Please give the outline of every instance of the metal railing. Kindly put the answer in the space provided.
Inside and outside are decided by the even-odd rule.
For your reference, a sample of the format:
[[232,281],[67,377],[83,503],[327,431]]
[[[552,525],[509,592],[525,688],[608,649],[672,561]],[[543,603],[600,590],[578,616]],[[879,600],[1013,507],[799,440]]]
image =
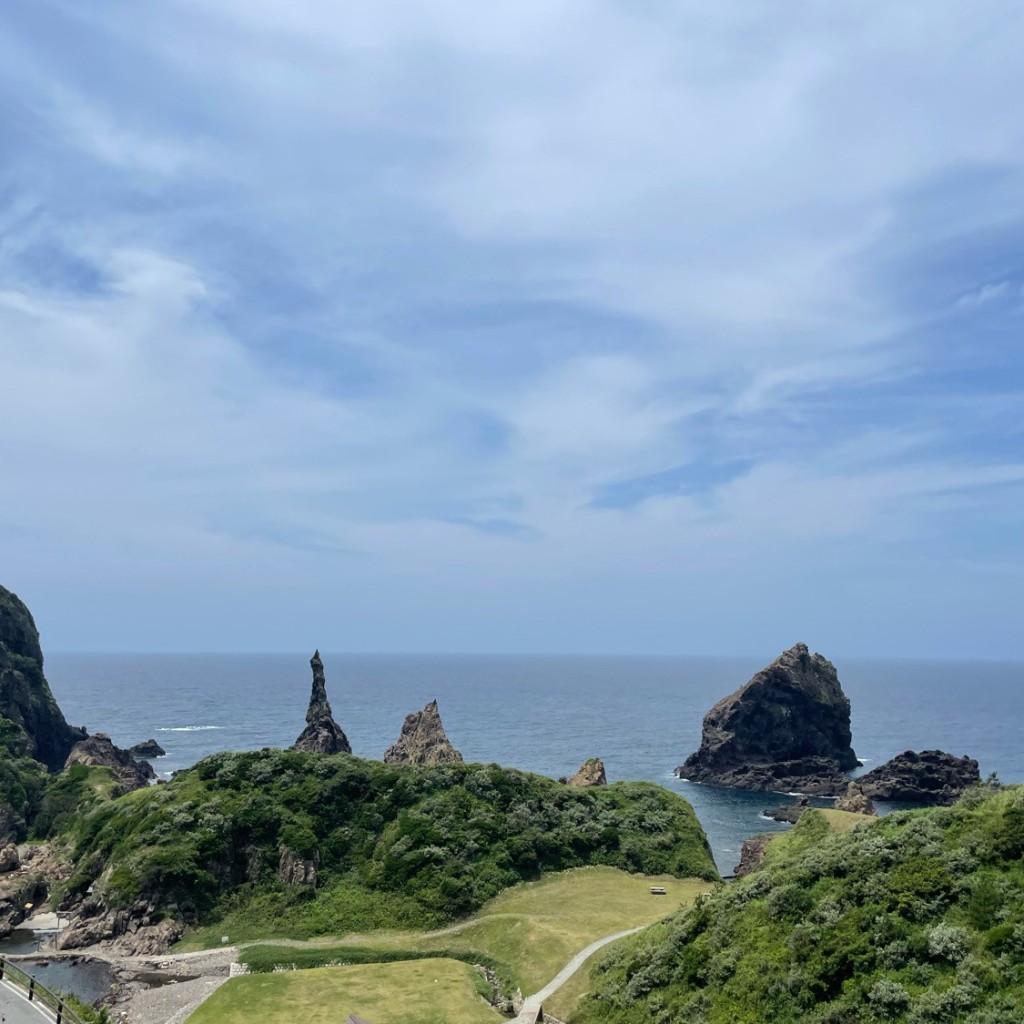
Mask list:
[[54,1024],[85,1024],[81,1017],[67,1005],[63,996],[53,992],[6,958],[0,956],[0,982],[6,981],[25,991],[28,1000],[37,1004],[53,1015]]

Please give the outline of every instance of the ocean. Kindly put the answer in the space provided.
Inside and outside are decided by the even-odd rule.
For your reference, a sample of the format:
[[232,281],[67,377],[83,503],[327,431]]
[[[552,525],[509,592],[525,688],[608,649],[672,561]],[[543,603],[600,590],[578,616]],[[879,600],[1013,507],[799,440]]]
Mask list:
[[[674,778],[672,771],[699,745],[702,716],[713,703],[743,683],[779,652],[755,658],[379,655],[323,653],[331,708],[358,756],[377,759],[397,737],[404,717],[436,697],[450,741],[472,762],[493,762],[556,777],[573,773],[587,757],[602,757],[610,780],[650,780],[684,796],[693,805],[709,837],[720,871],[731,874],[744,837],[786,827],[761,817],[762,810],[780,802],[772,796],[699,785]],[[69,722],[107,733],[122,747],[153,737],[168,751],[153,764],[164,778],[213,752],[290,746],[303,727],[310,688],[309,655],[53,654],[46,658],[47,678]],[[973,662],[969,663],[852,659],[835,662],[852,707],[854,747],[867,769],[906,749],[937,748],[978,758],[983,776],[995,771],[1006,782],[1024,782],[1024,663]]]

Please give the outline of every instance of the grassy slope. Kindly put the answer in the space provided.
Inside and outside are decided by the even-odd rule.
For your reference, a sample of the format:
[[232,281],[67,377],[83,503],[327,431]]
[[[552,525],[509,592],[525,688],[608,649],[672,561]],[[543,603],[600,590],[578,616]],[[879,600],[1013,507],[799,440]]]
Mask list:
[[[379,928],[428,927],[468,915],[509,886],[546,872],[597,863],[652,874],[716,878],[707,842],[691,807],[676,795],[649,783],[624,783],[588,789],[569,788],[550,779],[493,765],[449,765],[426,769],[384,764],[343,755],[329,756],[266,749],[250,753],[213,755],[167,783],[112,801],[69,825],[66,836],[78,869],[67,888],[81,891],[92,883],[110,906],[124,906],[145,895],[169,911],[217,926],[208,938],[229,934],[233,941],[276,935],[293,938]],[[276,875],[281,850],[318,860],[318,889],[284,885]]]
[[474,981],[479,976],[470,965],[451,960],[428,960],[402,963],[320,968],[306,971],[254,975],[229,980],[188,1019],[190,1024],[339,1024],[352,1012],[376,1024],[497,1024],[505,1019],[482,1000]]
[[1024,787],[1012,787],[993,793],[978,789],[954,807],[894,814],[844,834],[830,834],[826,815],[811,811],[775,850],[766,869],[721,889],[700,906],[619,945],[598,967],[594,994],[572,1018],[582,1024],[630,1024],[689,1021],[705,1024],[811,1024],[864,1024],[881,1020],[925,1024],[1020,1024],[1024,1010]]
[[[504,892],[456,932],[430,936],[410,932],[361,934],[347,937],[344,944],[324,942],[311,944],[321,952],[344,959],[346,945],[367,949],[483,953],[506,968],[501,974],[527,994],[537,991],[550,981],[573,955],[597,939],[628,928],[650,924],[682,906],[687,906],[713,885],[697,879],[680,880],[669,876],[637,876],[607,867],[588,867],[546,876],[540,881],[522,884]],[[289,947],[254,947],[243,956],[243,960],[288,962],[297,952]],[[558,1016],[558,1007],[567,1013],[587,987],[577,982],[564,998],[560,992],[549,1008]],[[650,885],[662,885],[669,891],[666,897],[652,897],[649,890]],[[585,968],[578,977],[586,978]]]

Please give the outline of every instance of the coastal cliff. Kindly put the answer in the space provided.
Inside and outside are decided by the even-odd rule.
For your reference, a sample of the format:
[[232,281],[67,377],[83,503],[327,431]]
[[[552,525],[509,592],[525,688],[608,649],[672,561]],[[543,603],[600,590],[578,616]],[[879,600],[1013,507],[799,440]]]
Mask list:
[[851,744],[850,703],[840,685],[835,667],[819,653],[811,654],[805,644],[798,643],[756,674],[738,690],[716,703],[704,717],[700,748],[675,770],[678,776],[693,781],[760,791],[796,790],[809,794],[834,795],[845,791],[849,781],[844,773],[859,764]]
[[24,735],[21,752],[42,763],[51,772],[59,771],[63,766],[74,744],[86,738],[86,730],[69,726],[51,692],[43,673],[43,657],[38,631],[30,611],[15,594],[0,585],[0,717],[14,723]]
[[328,754],[351,753],[351,747],[343,730],[333,718],[331,707],[327,697],[324,668],[320,653],[317,649],[310,661],[313,676],[311,696],[306,715],[306,726],[293,745],[291,749],[299,751]]

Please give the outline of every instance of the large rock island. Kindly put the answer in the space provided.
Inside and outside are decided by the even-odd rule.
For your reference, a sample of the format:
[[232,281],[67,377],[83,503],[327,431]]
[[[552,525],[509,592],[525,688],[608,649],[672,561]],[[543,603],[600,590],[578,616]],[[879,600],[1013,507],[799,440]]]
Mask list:
[[850,702],[843,691],[834,666],[819,653],[811,654],[805,644],[798,643],[756,674],[737,691],[716,703],[704,717],[701,747],[676,769],[677,776],[693,781],[760,791],[796,791],[820,795],[835,795],[846,791],[849,780],[844,773],[859,764],[851,745]]

